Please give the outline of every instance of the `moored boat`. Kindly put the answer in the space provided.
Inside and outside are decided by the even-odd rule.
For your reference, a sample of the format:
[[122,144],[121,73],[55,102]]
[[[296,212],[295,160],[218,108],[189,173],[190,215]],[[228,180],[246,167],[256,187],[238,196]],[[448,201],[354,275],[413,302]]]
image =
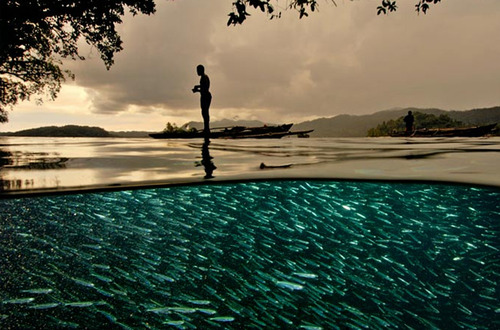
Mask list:
[[484,136],[493,132],[498,124],[495,123],[490,125],[467,127],[443,128],[423,129],[419,129],[409,133],[407,132],[395,132],[389,135],[392,137],[479,137]]
[[[291,132],[289,131],[293,124],[285,124],[279,125],[253,127],[237,126],[213,128],[210,132],[210,138],[240,139],[243,138],[279,138],[290,135],[296,135],[310,132],[313,130],[307,131]],[[157,139],[180,139],[205,138],[203,131],[195,130],[186,131],[164,132],[158,133],[150,133],[150,137]]]

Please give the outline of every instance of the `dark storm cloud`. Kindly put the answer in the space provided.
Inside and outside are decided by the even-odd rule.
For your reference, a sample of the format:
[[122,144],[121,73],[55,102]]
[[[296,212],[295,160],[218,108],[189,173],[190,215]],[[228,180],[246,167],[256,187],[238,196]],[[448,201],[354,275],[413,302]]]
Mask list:
[[329,116],[341,113],[366,113],[397,106],[426,106],[461,109],[499,104],[500,76],[500,45],[498,41],[500,1],[491,0],[478,3],[473,1],[445,2],[434,7],[428,15],[416,16],[411,5],[400,3],[400,11],[387,17],[377,17],[372,1],[347,2],[336,7],[323,3],[320,12],[299,21],[294,12],[289,12],[281,19],[272,21],[255,12],[243,26],[226,27],[227,14],[231,9],[231,0],[205,1],[178,1],[158,2],[158,12],[152,17],[127,17],[121,28],[125,49],[116,56],[115,64],[109,72],[98,59],[70,64],[77,76],[77,84],[86,88],[92,100],[93,111],[100,113],[117,113],[135,107],[143,111],[161,111],[179,115],[198,109],[198,98],[189,91],[198,80],[195,71],[196,64],[204,63],[212,81],[213,107],[216,116],[268,116],[262,120],[275,120],[286,117]]
[[[213,30],[212,17],[201,15],[218,7],[205,2],[177,1],[175,2],[159,2],[157,14],[149,16],[126,17],[119,29],[124,42],[124,50],[116,55],[115,63],[108,72],[93,50],[84,53],[88,60],[70,65],[77,77],[76,83],[88,89],[93,103],[94,111],[107,113],[124,111],[131,105],[142,107],[166,107],[174,109],[178,108],[195,107],[197,103],[190,90],[198,80],[195,69],[196,65],[205,60],[212,47],[210,43],[210,36]],[[219,9],[219,13],[230,9],[230,5]]]

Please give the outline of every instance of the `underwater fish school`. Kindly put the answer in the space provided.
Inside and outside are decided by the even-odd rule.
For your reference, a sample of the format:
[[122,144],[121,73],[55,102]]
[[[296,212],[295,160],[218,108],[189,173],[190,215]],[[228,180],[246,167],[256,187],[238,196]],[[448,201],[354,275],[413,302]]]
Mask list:
[[[490,164],[498,159],[499,145],[495,139],[437,140],[413,144],[390,138],[368,144],[355,140],[287,139],[271,143],[254,140],[212,142],[209,147],[212,175],[208,178],[203,160],[204,145],[190,140],[168,141],[168,148],[158,148],[155,140],[81,140],[77,154],[74,140],[51,141],[36,147],[18,139],[11,146],[18,160],[2,170],[4,183],[17,176],[22,182],[2,191],[0,225],[0,323],[2,329],[236,329],[255,328],[259,329],[430,328],[459,328],[490,329],[499,327],[500,192],[491,166],[478,166],[475,162]],[[163,165],[149,160],[148,154],[164,160]],[[470,174],[466,160],[480,173]],[[44,152],[26,152],[41,147]]]

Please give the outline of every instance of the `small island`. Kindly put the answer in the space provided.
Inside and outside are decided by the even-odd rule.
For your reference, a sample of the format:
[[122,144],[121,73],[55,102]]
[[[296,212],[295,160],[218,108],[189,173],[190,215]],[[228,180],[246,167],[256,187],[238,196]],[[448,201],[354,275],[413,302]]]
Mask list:
[[54,126],[49,126],[30,129],[23,130],[15,132],[4,133],[0,133],[0,135],[5,136],[15,136],[38,137],[110,137],[114,136],[107,131],[99,127],[82,126],[74,125],[67,125],[62,127]]

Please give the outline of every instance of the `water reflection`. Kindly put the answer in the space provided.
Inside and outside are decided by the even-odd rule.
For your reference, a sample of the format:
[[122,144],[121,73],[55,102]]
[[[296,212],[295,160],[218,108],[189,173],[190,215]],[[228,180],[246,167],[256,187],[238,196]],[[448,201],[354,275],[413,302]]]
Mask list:
[[213,158],[210,154],[209,147],[210,141],[209,139],[205,139],[203,144],[202,147],[202,158],[201,163],[196,165],[198,166],[202,165],[204,167],[205,173],[204,179],[209,179],[214,178],[213,173],[215,169],[217,169],[212,160]]
[[6,165],[9,165],[11,161],[10,158],[11,154],[12,153],[1,150],[0,151],[0,168]]
[[39,170],[58,169],[62,169],[66,168],[66,162],[70,159],[66,157],[60,157],[57,153],[52,155],[47,153],[36,153],[16,152],[10,156],[8,160],[9,164],[7,165],[10,169],[17,170]]
[[11,154],[8,152],[1,150],[0,151],[0,191],[2,191],[8,189],[7,182],[4,181],[2,175],[2,168],[10,163],[10,159],[9,158]]
[[17,151],[12,152],[0,150],[0,191],[7,191],[27,189],[32,189],[36,187],[34,178],[23,178],[23,176],[11,178],[5,178],[3,175],[4,172],[50,170],[61,169],[65,169],[69,158],[65,157],[59,157],[58,153],[33,152]]
[[500,138],[478,139],[446,139],[432,138],[419,140],[404,138],[326,138],[266,140],[164,140],[142,139],[92,138],[69,139],[65,138],[33,138],[0,138],[0,197],[10,193],[64,191],[102,189],[123,189],[129,186],[152,186],[176,184],[201,183],[207,180],[220,181],[290,178],[433,181],[440,181],[500,186],[500,177],[496,174],[500,155]]

